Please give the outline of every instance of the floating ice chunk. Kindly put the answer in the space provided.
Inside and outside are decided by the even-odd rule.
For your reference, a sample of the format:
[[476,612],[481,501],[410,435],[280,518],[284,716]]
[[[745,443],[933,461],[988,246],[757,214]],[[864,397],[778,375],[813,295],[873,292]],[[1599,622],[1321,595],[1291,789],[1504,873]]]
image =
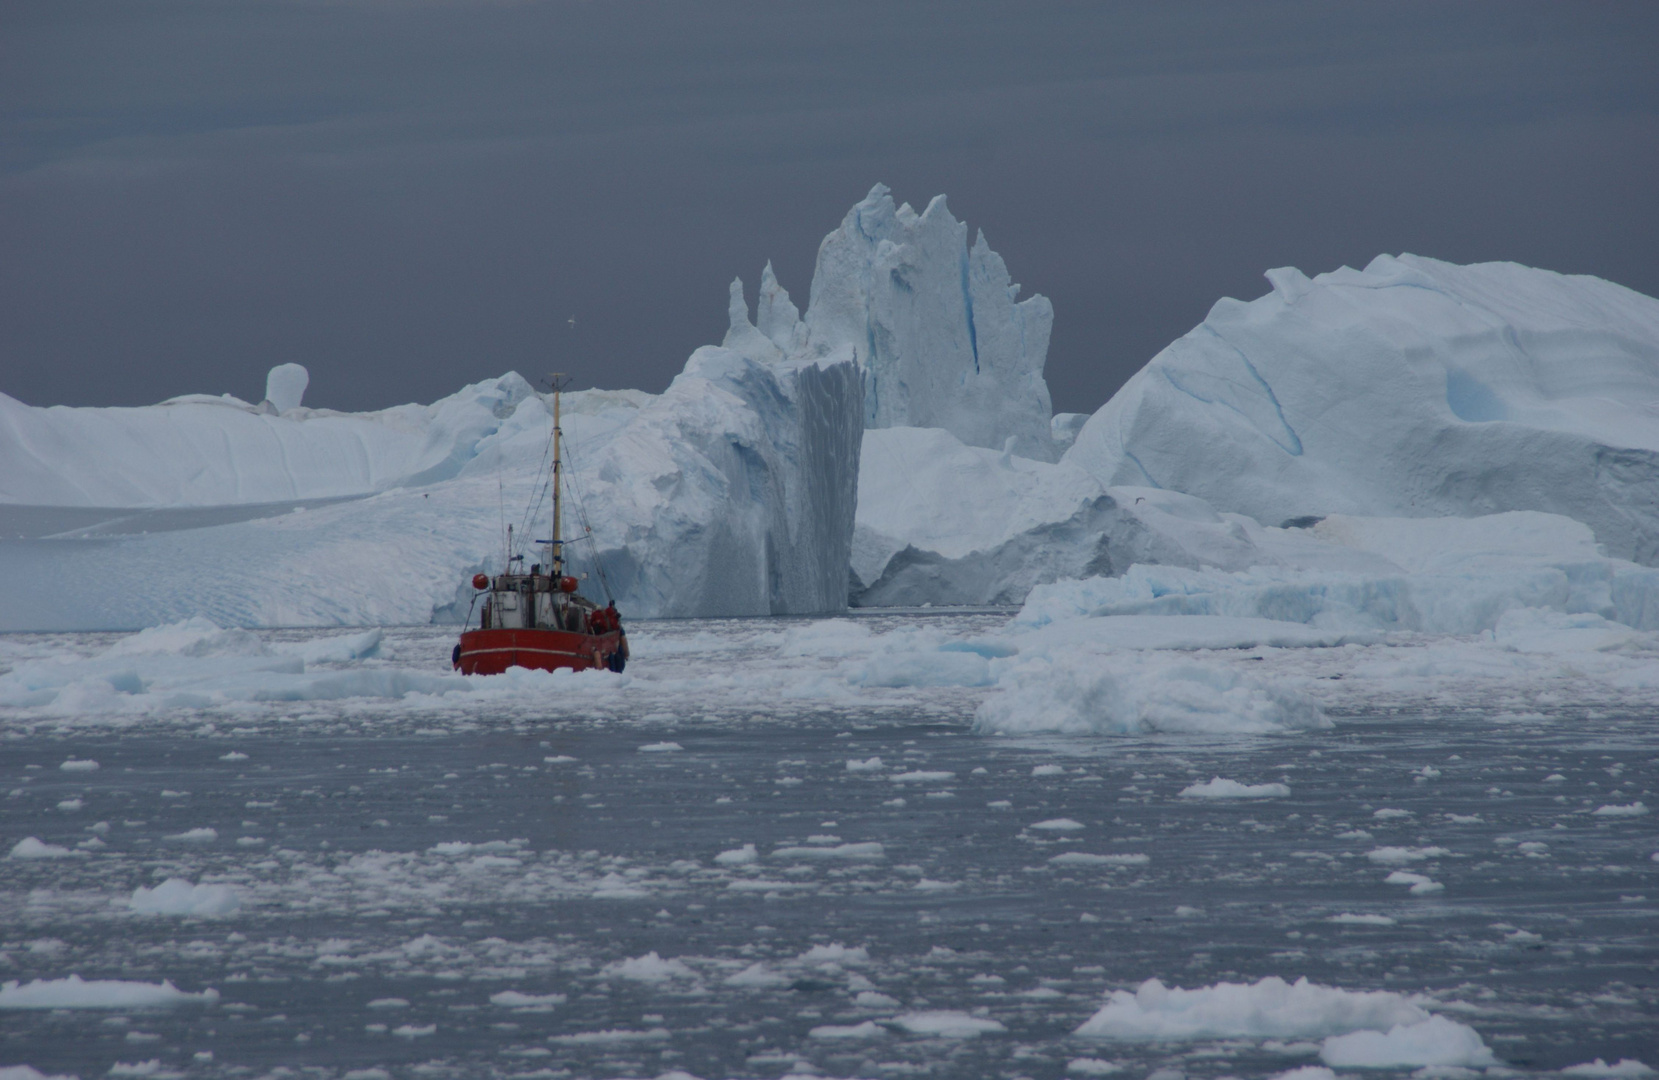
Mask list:
[[392,1031],[394,1036],[410,1039],[429,1036],[435,1034],[437,1027],[436,1023],[425,1025],[402,1025]]
[[854,1025],[822,1025],[809,1030],[809,1037],[816,1039],[833,1040],[859,1040],[883,1036],[887,1033],[886,1029],[872,1021],[865,1021]]
[[1269,1080],[1338,1080],[1337,1074],[1326,1066],[1307,1065],[1272,1076]]
[[1066,1067],[1066,1072],[1080,1076],[1104,1076],[1121,1071],[1123,1066],[1103,1059],[1088,1057],[1080,1057],[1069,1060]]
[[1290,787],[1281,783],[1272,783],[1249,785],[1217,776],[1207,783],[1190,785],[1178,794],[1185,798],[1228,799],[1254,799],[1290,796]]
[[86,759],[75,759],[71,758],[60,765],[60,770],[74,772],[88,772],[98,770],[100,766],[96,760]]
[[657,1027],[642,1031],[625,1029],[609,1029],[549,1037],[548,1041],[556,1044],[584,1046],[595,1045],[605,1045],[638,1042],[653,1042],[667,1040],[671,1034],[667,1028]]
[[846,769],[850,772],[871,772],[880,771],[883,767],[883,761],[878,755],[864,760],[850,759],[846,762]]
[[1404,865],[1413,862],[1428,860],[1449,854],[1448,849],[1437,846],[1414,847],[1394,846],[1385,846],[1374,849],[1367,854],[1369,861],[1384,865]]
[[197,993],[181,992],[168,979],[156,984],[116,980],[83,980],[74,973],[65,978],[49,980],[36,979],[25,985],[13,980],[0,985],[0,1009],[132,1009],[216,1002],[219,998],[218,990],[210,989]]
[[799,963],[817,966],[831,965],[842,966],[858,966],[869,962],[870,958],[867,949],[861,946],[849,948],[839,943],[813,946],[797,957]]
[[908,1013],[895,1017],[891,1023],[912,1034],[945,1038],[969,1038],[984,1034],[1006,1031],[1005,1026],[996,1020],[952,1010],[933,1010]]
[[1421,1024],[1431,1015],[1400,994],[1384,991],[1349,991],[1310,983],[1305,977],[1292,984],[1271,976],[1254,984],[1221,983],[1196,989],[1168,988],[1158,979],[1147,980],[1134,993],[1113,990],[1104,1006],[1075,1032],[1079,1036],[1126,1040],[1261,1037],[1319,1037],[1368,1029],[1385,1030],[1399,1024]]
[[1327,922],[1338,924],[1347,925],[1388,926],[1396,925],[1396,920],[1390,917],[1376,914],[1361,914],[1344,913],[1326,918]]
[[786,985],[791,982],[790,977],[775,970],[763,962],[756,962],[724,979],[726,985],[743,988],[763,989]]
[[932,783],[946,781],[952,779],[956,775],[953,771],[923,770],[914,770],[890,775],[888,779],[896,783]]
[[383,1010],[390,1010],[408,1008],[410,1003],[407,999],[395,997],[389,997],[370,1000],[365,1006],[370,1009]]
[[977,708],[975,726],[980,733],[1057,731],[1072,733],[1261,733],[1331,726],[1321,711],[1309,698],[1279,683],[1239,673],[1229,666],[1158,654],[1119,654],[1108,657],[1081,646],[1061,646],[1000,661],[996,692]]
[[80,1080],[77,1076],[66,1074],[44,1074],[26,1064],[7,1066],[0,1066],[0,1080]]
[[182,1077],[182,1073],[164,1070],[160,1059],[150,1059],[145,1061],[129,1063],[116,1061],[104,1075],[116,1077],[144,1077],[171,1078]]
[[551,1005],[564,1005],[564,994],[524,994],[518,990],[502,990],[497,994],[489,994],[489,1005],[500,1005],[505,1009],[545,1009]]
[[641,752],[672,752],[684,750],[682,746],[676,742],[666,741],[643,745],[638,748]]
[[1498,1061],[1474,1029],[1441,1016],[1433,1016],[1424,1021],[1396,1024],[1386,1031],[1364,1030],[1327,1037],[1320,1052],[1321,1059],[1328,1065],[1373,1068],[1442,1066],[1481,1067],[1498,1065]]
[[153,888],[137,887],[127,905],[131,911],[146,914],[197,917],[218,917],[236,913],[240,907],[240,900],[235,889],[227,885],[193,884],[184,878],[174,877]]
[[1033,767],[1031,774],[1034,777],[1061,775],[1065,773],[1065,767],[1055,764],[1045,764]]
[[9,857],[19,859],[39,859],[83,856],[86,853],[73,851],[68,848],[43,842],[35,837],[31,836],[18,841],[11,850]]
[[1069,818],[1057,818],[1042,821],[1026,826],[1030,829],[1054,832],[1063,832],[1081,830],[1085,828],[1083,824]]
[[715,862],[722,865],[744,865],[756,862],[759,858],[758,850],[753,843],[746,843],[740,848],[723,851],[714,857]]
[[1592,812],[1592,816],[1615,817],[1626,817],[1646,815],[1649,809],[1640,801],[1636,801],[1630,804],[1618,805],[1603,805]]
[[879,841],[858,843],[845,843],[832,846],[822,845],[781,847],[773,850],[770,857],[788,859],[838,859],[856,861],[870,861],[884,858],[884,847]]
[[1048,859],[1051,864],[1061,866],[1120,866],[1145,865],[1150,862],[1149,856],[1142,854],[1095,854],[1080,852],[1067,852]]
[[642,956],[614,962],[603,967],[600,972],[601,977],[617,978],[646,983],[661,983],[676,979],[696,979],[696,973],[679,959],[662,959],[654,950]]
[[1552,773],[1544,778],[1542,782],[1547,783],[1557,783],[1564,782],[1568,779],[1565,775],[1558,773]]
[[1377,819],[1382,820],[1405,818],[1413,816],[1412,812],[1407,810],[1392,808],[1381,808],[1374,811],[1372,816]]
[[175,842],[196,843],[210,843],[216,841],[218,835],[217,830],[211,827],[195,827],[180,833],[165,835],[162,839]]
[[1444,885],[1423,875],[1401,870],[1397,870],[1390,873],[1385,879],[1385,883],[1399,885],[1410,885],[1409,892],[1414,895],[1427,895],[1444,891]]
[[896,1008],[900,1004],[898,1000],[885,994],[876,991],[866,990],[858,993],[855,997],[855,1004],[865,1008],[880,1009],[889,1009]]
[[247,760],[249,755],[238,751],[231,751],[219,756],[219,760],[233,762]]
[[1599,1057],[1592,1062],[1569,1066],[1559,1071],[1566,1076],[1587,1078],[1591,1080],[1637,1080],[1654,1074],[1655,1070],[1637,1059],[1624,1058],[1613,1064],[1609,1064]]

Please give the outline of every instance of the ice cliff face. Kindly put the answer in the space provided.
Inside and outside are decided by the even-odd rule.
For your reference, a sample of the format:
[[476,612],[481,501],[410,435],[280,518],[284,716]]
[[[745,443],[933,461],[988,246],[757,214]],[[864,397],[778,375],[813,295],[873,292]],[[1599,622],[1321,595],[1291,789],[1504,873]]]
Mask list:
[[1204,323],[1160,353],[1084,426],[1064,458],[1107,484],[1141,484],[1182,491],[1267,523],[1338,513],[1409,517],[1463,516],[1538,509],[1587,523],[1610,556],[1659,565],[1659,301],[1608,282],[1501,263],[1460,266],[1408,255],[1377,257],[1363,272],[1345,268],[1310,280],[1290,267],[1268,273],[1274,292],[1251,303],[1221,300]]
[[929,427],[945,429],[968,445],[1003,449],[1011,438],[1015,454],[1051,462],[1058,454],[1050,428],[1051,403],[1043,372],[1053,320],[1052,304],[1040,294],[1016,303],[1019,289],[981,231],[970,248],[967,225],[953,218],[941,194],[919,216],[907,204],[896,208],[887,188],[878,184],[821,243],[804,325],[796,322],[793,307],[769,306],[764,283],[757,329],[787,353],[805,349],[824,355],[851,347],[864,367],[866,428]]

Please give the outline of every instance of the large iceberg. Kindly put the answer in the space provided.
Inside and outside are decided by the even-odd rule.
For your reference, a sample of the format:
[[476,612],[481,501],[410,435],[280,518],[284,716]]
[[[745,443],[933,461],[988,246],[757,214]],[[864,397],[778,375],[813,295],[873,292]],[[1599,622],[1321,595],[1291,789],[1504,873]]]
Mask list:
[[[32,534],[0,541],[0,629],[105,629],[155,625],[203,615],[222,625],[361,625],[456,620],[468,614],[471,573],[501,568],[506,524],[516,525],[514,547],[532,560],[547,531],[546,473],[551,431],[550,401],[513,374],[471,386],[438,403],[352,416],[292,408],[275,415],[232,400],[190,399],[148,409],[32,409],[5,398],[1,455],[19,465],[0,511],[0,530]],[[631,616],[812,613],[844,608],[862,421],[861,378],[849,352],[802,360],[750,355],[731,347],[700,348],[665,393],[587,391],[566,395],[570,553],[574,568]]]
[[1137,564],[1240,570],[1264,564],[1336,571],[1398,571],[1393,565],[1346,545],[1334,545],[1304,530],[1264,527],[1246,515],[1221,513],[1202,499],[1161,488],[1107,486],[1070,461],[1050,463],[966,445],[942,429],[892,428],[865,432],[852,560],[853,604],[861,606],[940,604],[969,605],[1017,605],[1035,586],[1070,578],[1121,575]]
[[1562,275],[1506,262],[1462,266],[1404,254],[1377,257],[1362,272],[1345,268],[1310,279],[1291,267],[1268,272],[1273,292],[1250,303],[1222,299],[1201,325],[1165,349],[1087,422],[1064,458],[1107,484],[1139,484],[1178,490],[1269,524],[1333,514],[1397,517],[1467,516],[1531,509],[1564,515],[1588,525],[1609,556],[1659,565],[1659,301],[1594,277]]
[[1051,424],[1051,401],[1043,373],[1054,314],[1049,300],[1037,294],[1021,302],[1003,259],[990,248],[982,230],[969,247],[967,225],[950,214],[944,195],[936,196],[919,215],[907,204],[896,208],[886,186],[878,184],[821,243],[805,321],[798,329],[789,317],[771,322],[763,289],[760,328],[775,341],[826,353],[848,346],[856,351],[865,375],[865,428],[930,427],[946,429],[968,445],[1012,450],[1022,456],[1051,461],[1058,455]]

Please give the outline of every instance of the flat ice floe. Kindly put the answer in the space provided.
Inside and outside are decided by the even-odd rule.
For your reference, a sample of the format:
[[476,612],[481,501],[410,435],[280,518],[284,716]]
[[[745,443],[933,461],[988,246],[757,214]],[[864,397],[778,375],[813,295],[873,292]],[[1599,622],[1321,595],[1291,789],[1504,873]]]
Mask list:
[[1400,994],[1387,991],[1350,991],[1311,983],[1305,977],[1292,984],[1273,976],[1253,984],[1223,983],[1195,989],[1169,988],[1157,979],[1147,980],[1135,992],[1113,991],[1105,1005],[1075,1032],[1082,1037],[1129,1041],[1161,1041],[1239,1037],[1323,1038],[1320,1055],[1327,1065],[1367,1067],[1422,1066],[1486,1066],[1498,1063],[1475,1029],[1428,1012]]
[[84,980],[78,975],[72,974],[64,978],[47,980],[38,979],[25,984],[13,980],[0,985],[0,1010],[47,1009],[137,1009],[190,1004],[211,1004],[219,999],[218,990],[210,989],[195,993],[180,991],[168,980],[157,984],[117,980]]

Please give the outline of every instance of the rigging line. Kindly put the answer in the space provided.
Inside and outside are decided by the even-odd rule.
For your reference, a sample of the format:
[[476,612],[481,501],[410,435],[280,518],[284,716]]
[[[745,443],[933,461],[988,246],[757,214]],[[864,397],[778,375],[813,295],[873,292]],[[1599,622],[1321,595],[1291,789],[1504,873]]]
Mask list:
[[550,426],[549,437],[536,471],[537,483],[532,490],[533,502],[528,505],[521,526],[522,531],[527,535],[532,531],[536,516],[540,511],[551,485],[551,478],[544,476],[552,445],[553,432]]
[[571,467],[568,472],[573,498],[578,517],[584,529],[584,539],[594,542],[592,558],[594,567],[608,604],[614,602],[614,598],[599,550],[597,542],[593,535],[591,524],[585,509],[585,501],[582,496],[580,484],[577,478],[579,471],[573,450],[566,442],[566,452],[570,455]]

